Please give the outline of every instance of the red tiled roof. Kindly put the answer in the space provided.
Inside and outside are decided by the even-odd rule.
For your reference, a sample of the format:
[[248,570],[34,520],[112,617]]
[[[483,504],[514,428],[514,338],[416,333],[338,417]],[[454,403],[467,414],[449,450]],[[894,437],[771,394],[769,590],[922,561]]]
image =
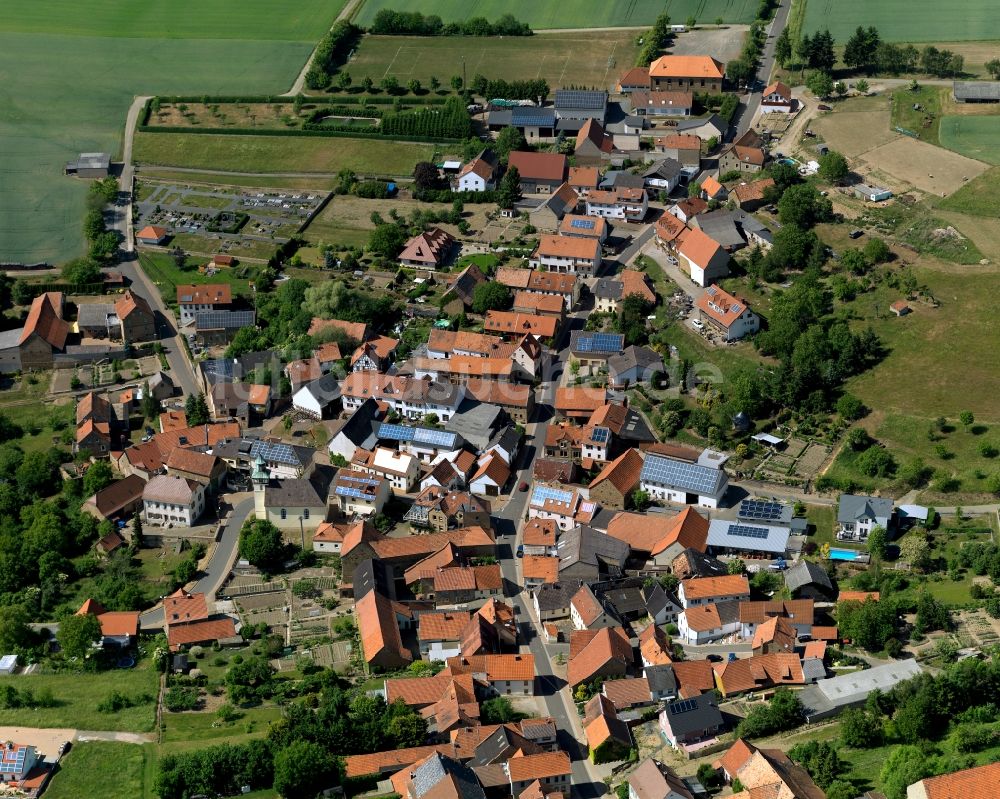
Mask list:
[[516,755],[508,760],[508,771],[511,782],[519,782],[571,774],[571,764],[568,754],[562,751],[556,751],[530,755]]
[[652,62],[649,67],[650,78],[685,78],[721,80],[724,76],[724,65],[710,56],[698,55],[664,55]]
[[403,647],[395,613],[391,601],[374,591],[370,591],[354,604],[364,657],[370,663],[376,660],[382,652],[387,652],[402,661],[412,660],[412,654]]
[[940,776],[922,779],[927,799],[995,799],[1000,789],[1000,761]]
[[683,589],[686,600],[699,599],[706,599],[734,595],[744,595],[749,596],[749,584],[745,575],[723,575],[725,576],[692,578],[682,581],[681,585]]
[[36,297],[33,301],[18,342],[19,346],[23,344],[33,335],[37,335],[52,347],[59,350],[64,348],[70,329],[69,324],[61,318],[62,300],[62,294],[58,292],[47,292]]
[[565,179],[567,168],[567,160],[565,155],[553,153],[543,153],[515,151],[509,154],[508,166],[517,168],[520,178],[532,180],[557,181],[561,182]]
[[176,650],[180,645],[194,644],[231,638],[237,635],[233,619],[226,617],[214,619],[209,619],[181,624],[168,624],[167,633],[170,650]]
[[232,294],[231,285],[226,283],[218,284],[188,285],[177,285],[177,304],[200,304],[227,305],[232,303]]
[[648,681],[645,677],[610,680],[603,682],[603,693],[612,703],[617,710],[625,710],[637,705],[647,704],[652,700]]
[[615,628],[604,628],[595,632],[589,631],[573,631],[570,643],[570,655],[568,667],[568,681],[572,687],[591,680],[610,664],[616,662],[623,673],[633,662],[633,652],[627,636],[622,628]]
[[607,481],[626,498],[639,484],[639,478],[643,463],[643,459],[640,453],[634,449],[628,449],[617,458],[606,465],[590,484],[589,488],[593,490]]
[[538,555],[524,555],[522,566],[523,576],[527,579],[537,579],[548,584],[556,583],[558,579],[559,558],[554,556]]
[[204,593],[189,593],[179,588],[176,592],[164,598],[163,602],[166,624],[181,623],[206,619],[208,615],[206,598]]
[[438,265],[454,244],[455,240],[450,234],[443,230],[435,227],[410,239],[399,256],[399,260],[408,261],[415,261],[429,265]]

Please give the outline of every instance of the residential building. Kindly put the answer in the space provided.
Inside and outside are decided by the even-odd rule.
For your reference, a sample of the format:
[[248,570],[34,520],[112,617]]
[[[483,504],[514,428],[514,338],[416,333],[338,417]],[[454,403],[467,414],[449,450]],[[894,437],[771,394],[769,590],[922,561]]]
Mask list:
[[683,749],[690,745],[702,743],[714,738],[725,729],[725,723],[713,693],[706,692],[694,697],[678,699],[667,704],[658,717],[661,734],[674,748]]
[[629,99],[632,105],[632,113],[642,117],[686,117],[691,115],[693,106],[693,94],[689,91],[636,91],[631,94]]
[[[317,527],[312,539],[312,547],[314,552],[329,554],[340,554],[344,540],[353,525],[340,522],[323,522]],[[368,522],[358,522],[355,524],[365,524]]]
[[658,58],[649,65],[650,88],[654,90],[682,90],[687,89],[693,92],[708,93],[721,93],[723,86],[725,68],[723,64],[710,56],[698,55],[666,55]]
[[456,244],[455,239],[448,233],[440,228],[435,227],[410,239],[398,257],[400,264],[428,269],[437,269],[447,262]]
[[686,785],[669,766],[652,758],[646,758],[627,779],[628,786],[628,799],[694,799],[694,795]]
[[521,191],[527,194],[542,193],[550,193],[566,182],[567,173],[567,158],[562,154],[515,151],[509,154],[508,168],[517,168],[520,181]]
[[[673,204],[667,209],[669,214],[677,218],[686,225],[692,222],[697,215],[707,212],[708,208],[708,203],[700,197],[690,197]],[[678,243],[683,240],[684,236],[677,236]]]
[[533,268],[542,267],[550,273],[579,275],[587,277],[593,276],[599,271],[602,261],[601,245],[597,239],[547,235],[543,235],[530,261]]
[[331,457],[339,456],[348,461],[352,460],[358,448],[369,450],[376,446],[377,440],[374,430],[383,415],[379,408],[378,402],[373,397],[368,397],[355,407],[349,417],[332,436],[328,444],[328,450]]
[[602,388],[585,387],[558,387],[556,391],[554,406],[557,418],[569,419],[583,422],[588,420],[593,413],[607,402],[607,390]]
[[696,170],[700,167],[702,142],[698,136],[685,133],[672,133],[655,137],[653,143],[653,152],[670,158],[680,163],[685,170]]
[[169,475],[197,482],[205,486],[208,493],[215,493],[222,487],[227,471],[227,465],[222,459],[214,455],[190,449],[176,448],[169,453],[166,463],[166,470]]
[[709,643],[737,634],[740,630],[739,603],[735,601],[721,601],[717,603],[702,604],[689,607],[679,614],[677,623],[679,637],[688,644],[695,645]]
[[160,474],[152,477],[143,489],[143,513],[147,523],[163,526],[192,526],[205,510],[205,486],[195,481],[173,476]]
[[742,182],[731,189],[729,196],[737,207],[745,211],[755,211],[766,203],[765,197],[767,190],[775,185],[772,177],[749,182]]
[[750,309],[746,300],[730,294],[713,283],[700,295],[696,302],[699,314],[698,318],[721,336],[724,341],[734,341],[757,332],[760,327],[760,318]]
[[399,343],[398,339],[382,336],[378,336],[368,341],[362,343],[352,355],[350,363],[352,371],[369,371],[386,372],[393,361]]
[[420,472],[418,459],[408,453],[400,452],[384,447],[377,447],[373,452],[360,454],[356,453],[352,463],[355,470],[379,477],[388,482],[394,494],[403,494],[411,492],[417,483]]
[[536,670],[534,656],[530,654],[484,654],[479,655],[451,657],[447,661],[447,672],[453,676],[469,674],[478,682],[485,683],[494,695],[505,696],[517,695],[524,696],[535,696],[535,680]]
[[589,193],[585,201],[587,215],[613,219],[619,219],[631,222],[642,222],[648,211],[648,197],[644,188],[620,188],[610,191],[593,191]]
[[441,299],[441,307],[446,313],[457,314],[466,309],[471,309],[474,301],[475,290],[478,286],[487,282],[487,278],[475,263],[470,263],[449,283]]
[[590,760],[595,763],[602,763],[626,759],[633,746],[633,741],[629,726],[619,718],[613,703],[598,692],[590,699],[585,707],[584,722],[584,730],[588,745]]
[[638,384],[651,382],[656,374],[663,375],[665,371],[665,366],[662,356],[648,347],[642,346],[630,345],[619,354],[613,355],[607,359],[608,379],[612,389],[623,390]]
[[233,301],[230,283],[220,283],[218,284],[186,285],[177,286],[177,302],[180,314],[180,324],[183,326],[196,321],[198,313],[224,310],[231,306]]
[[753,173],[760,172],[764,167],[767,157],[762,145],[762,141],[757,133],[750,129],[749,131],[724,148],[720,153],[718,167],[720,174],[724,174],[735,171],[743,173]]
[[595,166],[575,166],[569,168],[567,183],[575,190],[580,197],[584,197],[591,191],[599,187],[600,175],[599,169]]
[[465,390],[468,397],[480,403],[493,405],[498,407],[509,416],[514,423],[525,425],[534,414],[534,391],[531,386],[506,383],[501,383],[494,381],[470,378],[465,385]]
[[357,600],[354,607],[363,655],[368,666],[386,670],[396,670],[407,667],[413,660],[413,656],[403,645],[393,603],[386,597],[376,591],[370,591]]
[[[45,292],[33,300],[23,327],[19,331],[10,331],[10,341],[8,342],[5,334],[3,349],[5,353],[3,360],[4,370],[11,371],[53,368],[54,353],[64,351],[70,331],[70,326],[64,319],[64,295],[60,292]],[[17,332],[16,343],[13,336]]]
[[324,419],[333,417],[340,407],[341,393],[340,387],[341,381],[337,374],[333,372],[329,372],[321,377],[309,382],[294,392],[292,399],[292,405],[294,409],[314,419]]
[[760,107],[762,113],[790,113],[794,109],[795,103],[792,97],[791,90],[788,86],[781,82],[777,81],[769,85],[763,90],[761,100]]
[[456,180],[452,185],[452,192],[480,192],[494,189],[496,185],[497,159],[493,149],[484,149],[471,161],[463,166],[458,175]]
[[894,507],[892,499],[846,494],[842,494],[839,501],[837,519],[838,526],[837,533],[838,540],[846,540],[865,541],[875,526],[888,530],[893,517]]
[[634,552],[647,555],[656,565],[669,565],[684,550],[690,548],[700,552],[705,550],[709,521],[689,506],[674,516],[621,512],[615,514],[608,524],[607,534],[628,544]]
[[381,513],[391,491],[389,481],[380,477],[375,477],[365,472],[341,469],[332,483],[331,499],[346,518],[365,517],[373,517]]
[[[142,509],[142,497],[146,482],[140,475],[130,475],[112,483],[84,501],[81,506],[81,511],[89,514],[100,520],[106,519],[112,521],[129,519],[138,511]],[[131,529],[127,527],[124,531],[128,535]]]
[[345,410],[352,412],[361,407],[367,399],[371,398],[384,403],[401,416],[411,420],[422,418],[432,413],[444,422],[451,418],[464,398],[465,392],[461,386],[429,380],[421,380],[399,376],[393,376],[370,372],[356,372],[348,375],[341,384],[342,401]]
[[624,335],[619,333],[594,332],[585,330],[575,330],[571,331],[570,350],[572,357],[579,363],[581,368],[598,369],[606,365],[609,358],[621,354],[624,348]]
[[1000,783],[1000,762],[995,762],[939,776],[925,778],[907,787],[906,799],[989,799],[995,794]]
[[560,580],[567,581],[577,580],[586,581],[619,577],[624,573],[624,567],[630,553],[630,548],[626,543],[599,532],[586,524],[580,524],[562,534],[557,543],[557,553],[560,560]]
[[603,244],[608,237],[609,226],[604,217],[569,214],[563,218],[558,231],[560,236],[577,238],[594,239]]
[[550,343],[558,331],[559,327],[559,320],[555,317],[548,315],[491,310],[487,312],[484,322],[484,330],[489,333],[494,333],[506,340],[515,340],[521,343],[526,335],[530,335],[542,342]]
[[510,758],[502,765],[509,778],[511,795],[519,798],[529,786],[537,782],[546,795],[553,791],[564,795],[570,793],[572,770],[569,755],[562,750]]
[[685,174],[685,169],[679,161],[668,157],[656,161],[647,168],[642,174],[645,186],[649,189],[655,189],[659,192],[671,193],[680,183]]
[[595,119],[589,119],[582,125],[576,138],[574,153],[576,163],[583,165],[599,165],[604,160],[609,158],[614,149],[612,137],[606,132],[602,124]]
[[535,270],[530,273],[525,291],[545,295],[553,295],[562,297],[568,310],[572,310],[579,300],[581,284],[575,275],[569,274],[552,273]]
[[317,468],[309,478],[297,478],[275,479],[270,476],[263,457],[258,456],[251,477],[253,483],[256,518],[269,521],[281,530],[291,532],[298,531],[303,538],[306,530],[313,531],[326,520],[328,509],[327,498],[332,477],[329,467]]
[[519,313],[528,316],[550,316],[556,319],[558,323],[557,330],[564,320],[566,309],[562,298],[554,295],[535,294],[524,290],[519,290],[514,293],[512,309],[513,313]]
[[728,189],[713,176],[708,176],[701,182],[701,197],[708,201],[726,202],[728,194]]
[[685,609],[730,601],[744,601],[749,600],[750,594],[749,584],[745,575],[727,575],[716,577],[693,578],[681,581],[678,592],[678,598]]
[[0,783],[5,783],[8,788],[22,794],[21,786],[29,777],[36,765],[41,765],[44,761],[44,756],[37,750],[35,746],[8,741],[2,741],[0,745]]
[[693,461],[681,453],[663,454],[647,451],[641,477],[641,487],[654,499],[670,503],[694,505],[711,508],[718,508],[728,488],[728,476],[723,468],[728,458],[725,454],[705,449]]
[[409,522],[412,528],[428,529],[440,532],[455,528],[469,526],[490,527],[490,508],[487,502],[467,492],[455,491],[436,485],[430,485],[422,490],[404,516],[404,520]]
[[677,251],[680,258],[680,267],[691,279],[696,284],[703,287],[715,283],[718,279],[728,276],[730,256],[720,244],[699,229],[690,229],[681,241]]
[[572,529],[575,525],[589,523],[598,509],[596,503],[583,499],[579,492],[545,485],[535,485],[532,490],[528,507],[528,519],[546,519],[555,521],[559,530],[564,531]]
[[606,627],[598,630],[573,630],[570,639],[570,649],[567,668],[567,677],[571,690],[582,684],[591,684],[596,677],[613,678],[625,676],[632,668],[634,663],[634,653],[625,631],[620,627]]
[[565,216],[576,212],[580,201],[577,191],[566,182],[557,188],[537,206],[529,210],[528,214],[530,222],[533,226],[542,231],[551,232],[556,230]]

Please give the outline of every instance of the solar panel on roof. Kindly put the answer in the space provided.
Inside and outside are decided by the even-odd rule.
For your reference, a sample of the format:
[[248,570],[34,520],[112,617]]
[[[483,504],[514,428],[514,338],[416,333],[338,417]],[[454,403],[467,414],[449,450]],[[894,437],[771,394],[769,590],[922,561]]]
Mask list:
[[415,429],[403,425],[392,423],[381,423],[379,426],[377,436],[381,439],[400,441],[410,441],[414,439]]
[[705,495],[711,495],[715,493],[720,477],[720,470],[691,463],[650,455],[645,460],[641,474],[641,481],[674,487]]
[[594,334],[582,335],[577,338],[575,347],[578,352],[601,352],[606,353],[610,352],[617,353],[621,351],[624,338],[622,334],[600,333],[592,333]]
[[251,445],[250,454],[251,459],[255,459],[259,454],[266,462],[272,462],[283,463],[291,465],[298,465],[300,462],[291,446],[287,444],[262,441],[257,440]]
[[747,525],[735,524],[729,526],[728,531],[728,535],[756,539],[767,539],[769,535],[769,531],[767,528],[755,527]]
[[583,90],[557,90],[555,97],[555,105],[564,108],[576,108],[596,110],[604,108],[607,101],[607,94],[601,91]]
[[588,219],[572,219],[570,225],[573,228],[592,230],[595,226],[595,221]]
[[599,443],[606,443],[609,438],[610,432],[608,428],[600,427],[595,427],[591,436],[592,440]]
[[784,506],[780,503],[763,500],[743,500],[740,505],[737,514],[740,518],[765,521],[773,521],[782,518],[784,511]]
[[426,428],[418,428],[415,433],[414,437],[414,441],[430,444],[436,446],[449,447],[455,444],[456,434],[451,432]]
[[688,712],[697,708],[698,704],[694,699],[686,699],[669,705],[669,710],[671,715],[676,715]]
[[532,496],[532,504],[540,504],[550,500],[566,504],[570,503],[573,496],[572,492],[563,490],[549,486],[540,485],[535,487]]
[[255,323],[255,314],[253,310],[247,311],[203,311],[195,314],[195,324],[197,329],[202,330],[236,329],[244,327],[252,327]]

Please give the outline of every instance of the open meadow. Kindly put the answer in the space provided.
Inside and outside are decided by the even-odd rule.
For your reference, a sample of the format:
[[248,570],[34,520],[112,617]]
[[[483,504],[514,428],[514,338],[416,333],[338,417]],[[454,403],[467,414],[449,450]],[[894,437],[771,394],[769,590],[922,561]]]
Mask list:
[[154,796],[151,785],[146,785],[145,762],[153,747],[126,743],[93,741],[76,743],[71,750],[61,761],[58,769],[45,793],[49,799],[76,799],[100,796],[106,799],[143,799],[147,796]]
[[883,41],[918,43],[952,41],[983,41],[1000,38],[1000,18],[996,13],[996,4],[990,0],[963,0],[943,5],[937,0],[880,0],[876,3],[865,0],[807,0],[803,30],[808,33],[828,28],[838,42],[845,42],[859,25],[876,27]]
[[637,52],[635,32],[618,31],[597,34],[585,32],[527,37],[482,38],[478,37],[434,37],[366,36],[345,69],[356,83],[365,77],[371,77],[376,83],[391,74],[404,84],[415,77],[426,86],[431,77],[437,77],[446,87],[453,75],[461,75],[464,62],[468,79],[478,73],[491,77],[501,77],[497,66],[503,64],[502,77],[507,80],[545,79],[552,88],[570,84],[606,88],[615,83],[623,71],[635,63]]
[[0,257],[6,260],[64,260],[82,252],[83,199],[89,183],[62,175],[64,164],[83,151],[105,151],[119,157],[125,114],[136,94],[266,94],[287,91],[318,39],[337,14],[342,3],[310,0],[300,3],[289,0],[213,0],[209,2],[148,0],[140,6],[107,0],[85,4],[56,0],[8,4],[0,18],[0,74],[4,75],[5,107],[0,123]]
[[315,173],[334,174],[345,166],[360,174],[387,176],[410,176],[417,161],[433,160],[435,145],[332,137],[285,137],[153,133],[136,133],[133,158],[137,163],[173,167],[253,173]]
[[939,139],[942,146],[965,156],[996,165],[1000,164],[1000,115],[986,116],[963,116],[945,116],[940,121]]
[[[560,2],[537,2],[533,0],[427,0],[408,0],[405,10],[438,15],[446,22],[484,16],[492,21],[506,12],[536,29],[649,26],[661,12],[667,11],[676,23],[682,23],[690,16],[694,16],[700,23],[710,23],[721,17],[727,23],[748,23],[753,20],[758,4],[752,0],[620,0],[616,2],[604,2],[600,0],[564,0]],[[365,0],[357,19],[360,25],[369,25],[379,10],[384,8],[397,9],[401,5],[395,0]]]

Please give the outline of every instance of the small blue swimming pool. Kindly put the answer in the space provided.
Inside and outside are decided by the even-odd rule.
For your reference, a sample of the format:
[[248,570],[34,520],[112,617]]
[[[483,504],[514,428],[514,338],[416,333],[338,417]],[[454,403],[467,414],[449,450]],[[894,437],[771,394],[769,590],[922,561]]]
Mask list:
[[862,554],[856,550],[846,549],[842,549],[830,548],[830,560],[849,561],[854,561]]
[[784,165],[795,166],[797,165],[797,161],[791,158],[780,158],[777,162]]

